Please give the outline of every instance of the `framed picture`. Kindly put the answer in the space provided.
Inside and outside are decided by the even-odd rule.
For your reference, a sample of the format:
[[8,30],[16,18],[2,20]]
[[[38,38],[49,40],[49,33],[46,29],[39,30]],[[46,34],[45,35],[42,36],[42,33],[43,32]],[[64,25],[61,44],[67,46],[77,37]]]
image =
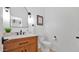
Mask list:
[[37,25],[43,25],[43,16],[37,15]]

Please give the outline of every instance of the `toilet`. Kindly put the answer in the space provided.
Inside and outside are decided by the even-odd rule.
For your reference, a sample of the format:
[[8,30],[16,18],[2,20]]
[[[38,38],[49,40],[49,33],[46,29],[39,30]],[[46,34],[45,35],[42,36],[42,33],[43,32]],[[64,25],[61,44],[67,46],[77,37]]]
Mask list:
[[43,36],[40,36],[39,39],[39,48],[41,52],[49,52],[49,51],[51,47],[51,43],[52,42],[48,41],[47,37]]

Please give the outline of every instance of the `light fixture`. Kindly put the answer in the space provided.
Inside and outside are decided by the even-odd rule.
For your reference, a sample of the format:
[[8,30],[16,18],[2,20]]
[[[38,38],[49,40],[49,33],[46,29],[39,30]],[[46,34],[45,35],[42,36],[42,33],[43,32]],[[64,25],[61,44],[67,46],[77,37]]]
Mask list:
[[8,9],[11,7],[4,7],[6,8],[5,11],[8,12]]
[[11,7],[4,7],[8,9]]
[[31,19],[31,13],[29,11],[28,14],[30,17]]
[[32,26],[34,26],[34,20],[32,16],[31,17],[31,12],[28,12],[28,23]]
[[28,17],[29,15],[31,19],[31,12],[29,12],[28,11],[26,7],[24,7],[26,11],[27,12],[28,12]]

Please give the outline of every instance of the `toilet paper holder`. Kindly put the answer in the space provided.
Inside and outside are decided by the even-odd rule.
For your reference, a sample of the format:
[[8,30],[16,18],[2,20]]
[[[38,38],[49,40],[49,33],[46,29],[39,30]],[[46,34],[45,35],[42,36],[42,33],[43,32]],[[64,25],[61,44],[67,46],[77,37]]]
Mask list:
[[79,39],[79,36],[76,36],[76,39]]

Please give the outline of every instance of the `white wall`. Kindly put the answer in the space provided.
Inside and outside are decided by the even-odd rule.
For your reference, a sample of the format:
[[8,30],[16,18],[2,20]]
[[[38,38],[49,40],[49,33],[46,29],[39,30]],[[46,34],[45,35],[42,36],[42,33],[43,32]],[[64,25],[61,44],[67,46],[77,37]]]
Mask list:
[[[79,51],[79,39],[74,38],[77,36],[79,36],[79,8],[71,8],[73,7],[69,8],[65,7],[67,8],[62,7],[64,8],[57,7],[59,8],[55,7],[57,8],[53,7],[51,8],[45,8],[45,23],[46,35],[48,36],[49,40],[52,40],[52,48],[56,50],[57,51],[66,51],[64,52],[68,51],[66,52],[70,51],[68,52],[73,51]],[[56,35],[57,36],[57,40],[53,40],[53,36]]]

